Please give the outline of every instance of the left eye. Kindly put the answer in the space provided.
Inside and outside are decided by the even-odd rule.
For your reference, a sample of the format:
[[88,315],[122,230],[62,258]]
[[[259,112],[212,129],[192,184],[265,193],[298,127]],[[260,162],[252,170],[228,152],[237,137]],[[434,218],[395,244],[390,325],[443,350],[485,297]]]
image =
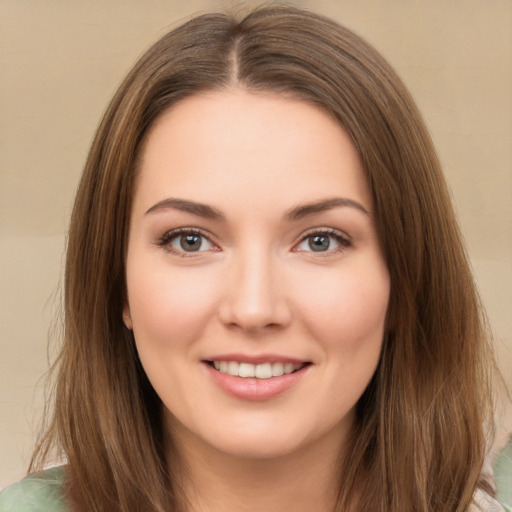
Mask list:
[[342,247],[346,247],[350,246],[350,242],[344,237],[337,233],[325,232],[316,232],[308,235],[297,245],[297,250],[311,252],[327,252],[340,249]]
[[210,250],[215,246],[201,233],[189,231],[191,232],[180,232],[170,233],[161,241],[166,245],[174,252],[179,253],[188,253],[201,252]]

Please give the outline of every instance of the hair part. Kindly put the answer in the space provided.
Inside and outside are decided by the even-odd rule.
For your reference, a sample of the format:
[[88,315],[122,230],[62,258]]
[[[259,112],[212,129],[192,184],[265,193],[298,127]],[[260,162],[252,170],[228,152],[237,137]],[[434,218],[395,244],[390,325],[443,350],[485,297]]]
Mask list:
[[56,446],[68,456],[68,494],[77,511],[182,511],[184,500],[171,465],[165,458],[172,442],[164,432],[161,403],[140,365],[131,332],[126,329],[121,318],[125,299],[125,258],[132,202],[141,147],[154,121],[176,102],[204,91],[240,87],[255,93],[277,93],[311,103],[330,113],[350,136],[361,158],[373,196],[376,224],[391,279],[388,326],[379,367],[358,404],[358,421],[342,463],[337,511],[345,510],[356,502],[361,511],[467,511],[476,488],[492,491],[480,476],[486,449],[486,430],[492,426],[492,378],[495,367],[489,336],[448,192],[433,145],[416,106],[398,76],[373,48],[347,29],[322,16],[293,7],[271,6],[254,10],[242,19],[220,14],[198,16],[161,38],[134,66],[112,100],[95,135],[79,187],[70,225],[65,276],[65,329],[63,350],[56,364],[57,374],[55,414],[34,455],[32,469]]

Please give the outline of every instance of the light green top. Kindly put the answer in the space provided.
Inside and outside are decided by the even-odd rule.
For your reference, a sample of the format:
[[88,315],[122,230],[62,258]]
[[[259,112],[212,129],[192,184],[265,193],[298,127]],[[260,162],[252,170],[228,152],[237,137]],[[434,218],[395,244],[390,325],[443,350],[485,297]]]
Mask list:
[[512,435],[511,435],[507,444],[496,457],[494,465],[495,479],[499,499],[506,512],[512,512]]
[[8,487],[0,493],[0,512],[69,512],[62,493],[64,480],[64,467],[56,467],[37,473],[30,475],[22,480]]
[[[28,476],[19,482],[12,485],[0,492],[0,512],[70,512],[63,495],[63,487],[65,475],[65,469],[61,466]],[[508,443],[495,460],[494,469],[499,500],[506,512],[512,512],[512,436]],[[474,510],[489,511],[497,511],[501,509],[495,501],[486,496],[484,500],[475,496],[475,501],[481,505]]]

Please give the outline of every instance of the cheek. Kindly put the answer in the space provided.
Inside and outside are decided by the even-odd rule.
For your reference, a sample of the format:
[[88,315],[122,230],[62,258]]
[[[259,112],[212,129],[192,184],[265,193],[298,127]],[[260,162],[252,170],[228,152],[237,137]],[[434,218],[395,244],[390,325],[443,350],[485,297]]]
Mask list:
[[[309,286],[307,294],[303,288],[301,295],[302,299],[301,309],[305,312],[303,319],[310,333],[320,346],[322,355],[321,365],[324,370],[322,378],[327,390],[322,403],[330,421],[334,424],[351,411],[368,385],[377,367],[381,352],[385,326],[390,287],[387,269],[381,265],[375,264],[359,268],[346,266],[341,272],[315,280],[314,286]],[[311,389],[309,400],[315,400],[315,391]]]
[[347,351],[363,349],[367,343],[380,346],[384,332],[390,287],[387,269],[378,261],[372,265],[356,266],[348,265],[338,272],[314,276],[310,283],[302,281],[301,289],[295,295],[300,298],[300,308],[310,330],[314,331],[317,339],[321,339],[330,349]]
[[190,376],[197,362],[197,355],[195,351],[195,342],[203,336],[216,301],[215,296],[218,287],[212,277],[208,278],[198,267],[194,272],[178,271],[167,265],[159,267],[146,261],[144,265],[127,265],[127,278],[128,300],[137,350],[142,364],[149,379],[157,393],[169,409],[176,409],[180,402],[176,402],[176,397],[185,396],[190,392]]
[[127,269],[127,277],[128,299],[135,337],[138,343],[161,344],[171,349],[177,345],[183,344],[199,335],[203,327],[204,321],[210,317],[215,306],[218,286],[211,273],[197,268],[178,271],[173,271],[172,267],[165,268],[160,272],[156,272],[154,267],[149,270],[148,265],[136,265],[136,272],[130,272],[130,265]]

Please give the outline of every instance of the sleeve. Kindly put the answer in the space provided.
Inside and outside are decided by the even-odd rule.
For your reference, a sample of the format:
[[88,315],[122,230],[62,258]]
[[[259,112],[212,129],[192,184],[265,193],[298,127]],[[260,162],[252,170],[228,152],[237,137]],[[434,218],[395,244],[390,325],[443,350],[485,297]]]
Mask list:
[[472,508],[471,507],[471,512],[504,512],[504,510],[501,506],[499,502],[482,491],[478,490],[474,496],[474,504]]
[[0,512],[69,512],[68,508],[65,503],[62,490],[63,486],[63,472],[61,468],[54,468],[49,470],[29,476],[22,480],[4,489],[0,494]]
[[497,491],[498,497],[506,512],[512,512],[512,433],[508,442],[495,459],[494,468],[494,474],[497,487]]

